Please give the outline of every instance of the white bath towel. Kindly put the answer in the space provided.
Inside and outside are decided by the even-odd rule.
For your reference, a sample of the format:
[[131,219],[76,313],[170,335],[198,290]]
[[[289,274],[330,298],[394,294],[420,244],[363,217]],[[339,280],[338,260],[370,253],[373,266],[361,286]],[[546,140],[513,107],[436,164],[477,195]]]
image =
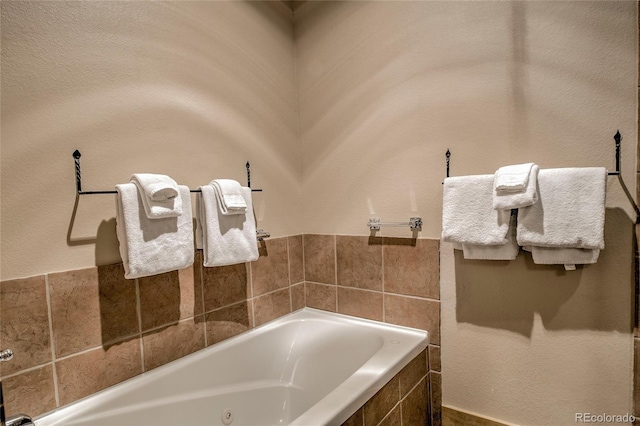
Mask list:
[[[150,219],[146,217],[143,206],[142,197],[136,185],[132,183],[116,185],[116,228],[120,252],[124,266],[126,278],[130,279],[158,274],[187,267],[194,262],[193,226],[191,214],[184,214],[178,217],[173,217],[158,219]],[[185,186],[179,186],[179,191],[186,211],[191,211],[191,204],[189,188]]]
[[526,163],[522,164],[512,165],[500,167],[495,173],[494,185],[496,192],[524,192],[527,188],[534,163]]
[[250,188],[242,188],[242,192],[247,208],[245,214],[222,215],[219,208],[217,199],[212,185],[205,185],[200,188],[202,192],[197,197],[197,247],[203,249],[204,257],[204,266],[211,267],[243,263],[257,260],[259,255],[256,237],[256,230]]
[[181,216],[183,211],[182,206],[182,198],[177,184],[173,179],[166,175],[143,173],[139,173],[131,176],[130,181],[137,186],[143,203],[146,216],[150,219],[156,219]]
[[247,210],[247,204],[244,198],[242,188],[238,181],[228,179],[216,179],[209,183],[214,189],[220,211],[224,215],[229,215],[244,214]]
[[[535,204],[538,200],[538,185],[537,183],[539,171],[539,166],[532,163],[528,163],[532,165],[528,170],[526,178],[522,180],[526,183],[522,190],[515,191],[516,186],[502,186],[510,189],[504,190],[499,189],[498,181],[501,180],[498,175],[500,168],[496,173],[494,183],[493,208],[497,210],[507,210],[521,208]],[[517,166],[507,166],[504,168],[513,167]]]
[[563,169],[542,169],[538,175],[539,201],[535,204],[518,210],[517,240],[519,245],[528,246],[566,248],[604,249],[605,192],[607,171],[603,168],[565,168]]
[[554,264],[560,264],[565,265],[565,269],[572,270],[576,264],[593,264],[597,262],[599,256],[600,250],[596,249],[564,248],[554,248],[533,246],[531,249],[532,257],[535,264],[543,264],[547,265]]
[[482,245],[462,244],[463,255],[465,259],[488,260],[514,260],[517,256],[519,252],[519,247],[516,241],[516,220],[515,215],[511,217],[509,228],[507,235],[507,243],[499,245]]
[[443,221],[442,240],[448,242],[478,245],[502,245],[508,242],[507,236],[510,220],[511,211],[493,210],[493,187],[494,175],[477,175],[473,176],[450,177],[445,179],[443,187]]

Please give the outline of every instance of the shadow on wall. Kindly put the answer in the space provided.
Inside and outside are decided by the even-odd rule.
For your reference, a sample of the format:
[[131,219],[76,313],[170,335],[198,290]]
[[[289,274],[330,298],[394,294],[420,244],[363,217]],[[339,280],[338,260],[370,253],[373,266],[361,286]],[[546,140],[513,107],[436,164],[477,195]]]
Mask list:
[[535,315],[539,315],[546,330],[582,330],[632,332],[635,287],[634,246],[634,225],[623,209],[606,209],[605,246],[596,264],[578,266],[576,271],[565,271],[561,265],[535,265],[529,252],[521,252],[515,261],[491,261],[465,260],[461,251],[455,250],[456,296],[456,317],[458,322],[473,324],[479,326],[506,330],[531,337]]

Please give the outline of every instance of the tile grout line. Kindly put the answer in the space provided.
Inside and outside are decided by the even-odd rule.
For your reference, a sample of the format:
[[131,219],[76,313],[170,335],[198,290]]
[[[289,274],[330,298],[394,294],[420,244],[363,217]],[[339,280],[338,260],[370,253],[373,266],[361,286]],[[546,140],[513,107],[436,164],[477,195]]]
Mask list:
[[288,280],[289,296],[290,308],[290,312],[293,312],[293,300],[291,288],[292,287],[291,270],[291,263],[290,254],[289,239],[290,238],[286,237],[287,262],[288,274]]
[[336,311],[334,312],[339,312],[338,299],[338,293],[337,289],[338,279],[338,272],[337,251],[337,235],[334,234],[333,237],[334,259],[334,272],[335,294],[335,307]]
[[141,365],[143,374],[146,371],[144,357],[144,347],[142,335],[141,303],[140,296],[139,279],[135,278],[136,294],[136,304],[138,320],[139,330],[139,338],[141,354]]
[[301,250],[302,248],[302,263],[303,281],[304,285],[303,289],[304,293],[303,298],[304,303],[304,307],[307,307],[307,299],[306,294],[307,296],[306,279],[306,260],[304,238],[304,234],[305,233],[301,234],[302,245]]
[[[206,316],[205,302],[204,283],[204,253],[202,256],[202,262],[199,262],[198,267],[199,271],[200,283],[201,299],[201,303],[203,322],[204,340],[205,348],[208,347],[207,329],[208,329],[207,325]],[[194,319],[195,317],[195,311],[194,313]]]
[[251,262],[249,264],[249,276],[251,293],[251,297],[246,300],[247,304],[249,301],[251,304],[251,316],[252,320],[250,329],[256,328],[255,327],[255,306],[253,294],[253,270]]
[[386,323],[386,288],[385,271],[384,252],[385,254],[384,247],[384,237],[381,237],[381,262],[382,284],[382,321]]
[[53,330],[52,317],[52,311],[50,289],[49,278],[49,274],[45,274],[45,283],[46,297],[48,313],[49,329],[51,345],[52,365],[52,369],[54,389],[54,394],[56,407],[60,407],[59,388],[57,374],[56,362],[55,347],[55,342]]

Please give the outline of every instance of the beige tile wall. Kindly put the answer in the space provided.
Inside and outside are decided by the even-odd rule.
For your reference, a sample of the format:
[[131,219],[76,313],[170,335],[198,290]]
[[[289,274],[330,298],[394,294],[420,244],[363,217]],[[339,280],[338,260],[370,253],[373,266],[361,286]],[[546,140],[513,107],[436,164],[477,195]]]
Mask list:
[[260,258],[253,263],[215,268],[203,268],[201,251],[197,251],[194,265],[186,269],[134,280],[124,280],[124,270],[121,264],[88,268],[0,282],[0,338],[3,348],[12,348],[16,354],[12,361],[0,364],[0,377],[2,381],[7,415],[24,412],[34,417],[211,345],[304,306],[304,281],[302,235],[266,240],[260,244]]
[[[430,334],[429,354],[432,360],[424,385],[431,403],[430,415],[433,425],[441,425],[440,327],[439,256],[439,240],[355,236],[304,234],[305,284],[306,306],[427,330]],[[377,409],[387,415],[383,424],[391,424],[400,419],[400,410],[396,413],[390,412],[382,401],[383,407]],[[367,418],[366,406],[364,412],[364,424],[373,424]],[[374,417],[378,422],[382,418]],[[387,386],[394,386],[391,381]]]
[[433,416],[433,424],[440,424],[439,267],[439,241],[326,235],[298,235],[266,240],[260,244],[260,259],[252,263],[204,269],[199,250],[193,266],[182,270],[135,280],[125,280],[122,264],[56,273],[0,283],[1,316],[0,340],[17,353],[13,361],[0,365],[7,414],[23,412],[36,416],[216,343],[305,306],[429,330],[432,342],[419,361],[414,360],[350,420],[387,424],[415,424]]

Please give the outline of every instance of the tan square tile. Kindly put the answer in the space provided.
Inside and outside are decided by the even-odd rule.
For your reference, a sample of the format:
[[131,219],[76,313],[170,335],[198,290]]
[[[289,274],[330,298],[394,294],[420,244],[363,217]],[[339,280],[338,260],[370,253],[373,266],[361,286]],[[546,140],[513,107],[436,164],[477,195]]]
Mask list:
[[277,238],[262,241],[259,246],[259,259],[251,264],[251,274],[253,293],[253,297],[259,296],[272,291],[289,286],[289,272],[287,246],[287,238]]
[[96,349],[56,361],[56,367],[60,404],[64,405],[123,381],[137,375],[142,372],[142,364],[139,337],[109,347]]
[[100,308],[100,294],[98,268],[90,268],[50,274],[49,279],[52,324],[56,356],[60,357],[98,346],[102,343],[102,332]]
[[7,378],[2,379],[3,395],[6,415],[14,415],[20,413],[27,413],[29,416],[34,417],[52,410],[56,408],[52,363],[45,366]]
[[377,425],[380,426],[402,426],[401,413],[401,404],[397,404],[395,408]]
[[306,307],[305,296],[305,283],[300,283],[290,287],[291,291],[292,307],[292,312],[302,308]]
[[335,236],[331,235],[304,234],[303,238],[304,242],[304,254],[305,276],[306,281],[328,284],[335,284]]
[[248,269],[248,264],[241,264],[211,268],[205,267],[203,276],[204,286],[204,303],[206,312],[236,303],[244,301],[251,297]]
[[439,346],[440,342],[440,302],[430,300],[386,294],[385,295],[385,322],[400,325],[416,328],[429,331],[429,342]]
[[398,375],[400,383],[400,392],[401,398],[404,398],[415,385],[426,376],[428,372],[427,363],[427,357],[426,350],[424,350],[404,367]]
[[338,312],[343,314],[355,316],[379,321],[383,321],[383,294],[380,292],[347,288],[343,287],[337,287],[338,303]]
[[175,360],[195,352],[205,347],[204,317],[198,320],[191,318],[170,326],[147,333],[143,335],[144,355],[144,362],[145,371],[147,371]]
[[432,420],[432,424],[440,426],[442,423],[442,395],[441,378],[441,374],[432,371],[429,375],[430,379],[430,402]]
[[363,426],[363,409],[361,408],[342,424],[342,426]]
[[306,282],[305,285],[305,292],[306,306],[309,307],[334,312],[336,312],[336,285],[325,285]]
[[365,425],[377,425],[396,405],[400,401],[399,390],[399,380],[397,374],[364,405],[364,413]]
[[102,331],[102,344],[105,345],[132,335],[141,333],[138,318],[136,287],[135,280],[128,280],[124,278],[124,268],[122,264],[113,264],[115,265],[98,266],[98,273],[101,327]]
[[440,346],[430,345],[429,346],[429,357],[430,369],[436,371],[440,372],[441,370],[441,363]]
[[634,338],[634,373],[634,403],[635,411],[634,415],[637,417],[640,417],[640,338]]
[[337,270],[337,280],[339,285],[374,290],[382,291],[382,238],[376,237],[354,236],[336,236]]
[[253,327],[252,314],[252,304],[246,301],[208,313],[205,318],[206,322],[207,345],[211,345],[234,336],[252,328]]
[[402,402],[402,424],[409,425],[426,425],[429,423],[428,394],[428,388],[425,376],[419,383],[407,396]]
[[289,288],[285,288],[253,299],[253,303],[255,326],[258,326],[274,319],[278,318],[291,312],[291,300]]
[[193,266],[184,269],[138,279],[140,296],[141,319],[143,332],[165,325],[174,324],[180,320],[193,317],[196,312],[200,313],[202,309],[202,300],[196,300],[196,294],[197,287],[194,281],[195,272]]
[[0,310],[2,317],[0,323],[0,339],[3,349],[9,348],[13,350],[15,355],[11,362],[0,363],[0,376],[3,376],[52,361],[49,321],[44,275],[28,278],[4,281],[0,282]]
[[304,278],[303,239],[303,235],[298,235],[287,237],[288,243],[289,268],[290,272],[290,284],[295,284],[304,282]]
[[383,249],[384,257],[384,278],[385,292],[389,292],[438,299],[440,295],[439,288],[439,240],[424,239],[390,238],[385,237]]

